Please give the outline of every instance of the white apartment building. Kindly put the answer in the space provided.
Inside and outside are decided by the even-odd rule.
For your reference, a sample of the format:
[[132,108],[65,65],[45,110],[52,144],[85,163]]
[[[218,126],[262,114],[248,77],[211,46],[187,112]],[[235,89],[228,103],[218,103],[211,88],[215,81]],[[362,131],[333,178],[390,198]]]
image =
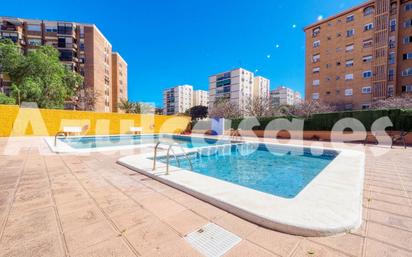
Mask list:
[[209,95],[208,91],[200,90],[197,90],[193,91],[193,106],[208,106],[209,99]]
[[270,97],[272,106],[289,105],[294,105],[298,104],[302,101],[301,94],[298,92],[284,86],[281,86],[276,89],[271,91],[270,93]]
[[255,97],[260,97],[260,98],[269,100],[270,94],[270,80],[261,76],[257,76],[254,78],[254,82],[253,95]]
[[[244,110],[246,105],[250,103],[254,95],[258,95],[267,96],[269,91],[270,81],[262,77],[256,77],[256,80],[253,72],[248,71],[242,68],[238,68],[233,70],[213,75],[209,77],[209,108],[212,108],[215,103],[220,100],[225,99],[229,100],[238,107],[240,111]],[[255,87],[255,80],[257,84]]]
[[179,113],[183,113],[187,110],[191,108],[193,103],[193,86],[189,85],[180,85],[175,87],[164,90],[163,95],[163,103],[164,109],[163,111],[165,115],[174,115]]

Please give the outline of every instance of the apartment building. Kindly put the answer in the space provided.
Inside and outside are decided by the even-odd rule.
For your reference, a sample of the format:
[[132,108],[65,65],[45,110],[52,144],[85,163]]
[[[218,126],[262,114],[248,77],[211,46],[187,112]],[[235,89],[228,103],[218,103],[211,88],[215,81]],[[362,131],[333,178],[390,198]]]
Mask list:
[[296,105],[302,102],[301,94],[298,92],[292,89],[284,86],[280,86],[274,90],[273,89],[270,93],[270,102],[272,107],[275,107],[283,105]]
[[245,106],[250,103],[254,96],[268,96],[270,82],[268,79],[261,77],[255,77],[254,73],[242,68],[238,68],[233,70],[213,75],[209,77],[209,108],[213,107],[215,103],[221,100],[228,100],[237,106],[241,112],[245,110]]
[[189,85],[180,85],[175,87],[164,90],[163,95],[163,111],[165,115],[173,115],[181,113],[184,113],[193,106],[193,86]]
[[270,80],[261,76],[257,76],[254,78],[253,95],[255,97],[257,97],[268,100],[270,96]]
[[193,106],[208,106],[209,99],[209,95],[208,91],[200,90],[194,90],[193,93]]
[[306,100],[314,100],[333,105],[340,109],[368,109],[373,101],[412,92],[412,1],[398,0],[374,0],[365,3],[329,18],[311,25],[305,28],[306,38]]
[[128,93],[127,64],[121,56],[115,51],[112,55],[112,95],[113,93],[112,100],[113,112],[123,112],[118,108],[119,103],[123,100],[128,100]]
[[[95,105],[94,110],[101,112],[106,112],[117,111],[114,106],[118,105],[119,94],[113,92],[114,90],[113,85],[117,86],[116,91],[123,91],[123,98],[127,98],[127,69],[120,71],[125,75],[121,79],[123,85],[119,87],[116,83],[120,83],[119,73],[117,73],[113,79],[114,74],[112,64],[114,62],[119,63],[123,66],[127,66],[125,61],[121,58],[119,54],[113,54],[112,47],[110,43],[95,25],[70,22],[50,21],[30,19],[25,19],[9,17],[0,17],[0,38],[6,38],[10,39],[21,47],[23,53],[27,53],[42,45],[49,45],[55,47],[60,53],[60,59],[68,68],[73,70],[84,76],[85,87],[94,89],[98,97]],[[7,81],[7,77],[3,75],[0,79],[0,85],[3,92],[8,93],[9,81]]]

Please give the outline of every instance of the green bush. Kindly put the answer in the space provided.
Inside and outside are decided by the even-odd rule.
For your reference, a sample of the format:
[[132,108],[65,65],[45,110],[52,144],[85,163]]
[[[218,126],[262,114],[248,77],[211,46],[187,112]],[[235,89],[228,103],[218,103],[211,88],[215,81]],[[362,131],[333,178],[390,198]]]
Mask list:
[[[405,110],[399,109],[386,109],[384,110],[353,111],[351,111],[330,113],[316,114],[305,120],[304,126],[304,130],[309,131],[331,131],[336,122],[344,118],[354,118],[360,121],[369,132],[373,123],[379,118],[387,116],[392,122],[394,126],[386,129],[412,131],[412,109]],[[253,130],[264,130],[269,123],[274,119],[285,118],[289,120],[300,117],[265,117],[263,118],[258,118],[260,125],[253,128]],[[243,119],[233,119],[231,126],[234,129],[238,129],[240,123]]]
[[15,99],[7,96],[2,93],[0,93],[0,104],[11,105],[17,104],[16,103]]

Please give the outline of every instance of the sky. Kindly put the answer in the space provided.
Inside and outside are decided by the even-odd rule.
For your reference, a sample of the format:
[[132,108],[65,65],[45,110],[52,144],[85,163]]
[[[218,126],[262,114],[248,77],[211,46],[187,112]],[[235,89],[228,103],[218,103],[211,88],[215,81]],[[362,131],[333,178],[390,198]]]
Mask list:
[[94,23],[112,44],[113,50],[119,52],[128,64],[129,100],[155,103],[158,107],[162,106],[162,90],[181,84],[191,84],[196,89],[208,90],[208,76],[236,68],[242,67],[270,79],[272,90],[280,85],[285,85],[304,94],[305,66],[305,35],[302,28],[317,21],[364,2],[364,0],[300,0],[296,1],[262,0],[152,0],[81,1],[73,0],[60,5],[56,1],[45,0],[41,1],[2,1],[1,16]]

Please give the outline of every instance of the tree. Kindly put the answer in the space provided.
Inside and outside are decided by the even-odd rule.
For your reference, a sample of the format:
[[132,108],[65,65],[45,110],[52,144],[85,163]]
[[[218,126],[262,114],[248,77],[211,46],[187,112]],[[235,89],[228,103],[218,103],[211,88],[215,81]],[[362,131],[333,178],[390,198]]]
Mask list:
[[246,103],[244,110],[245,115],[253,117],[263,117],[270,116],[270,109],[271,111],[270,105],[270,101],[268,98],[257,96],[255,96]]
[[411,109],[412,107],[412,95],[408,94],[404,94],[403,96],[397,97],[392,97],[382,100],[378,100],[373,102],[371,108],[374,109],[400,109],[398,108],[405,109]]
[[200,106],[195,106],[191,108],[186,111],[186,115],[192,116],[191,117],[193,121],[201,119],[207,118],[208,112],[208,107],[198,105]]
[[209,117],[214,118],[221,118],[232,119],[239,118],[242,116],[240,111],[238,107],[229,100],[224,99],[226,100],[221,100],[216,102],[211,109],[209,113]]
[[143,114],[148,113],[155,113],[155,108],[153,105],[145,103],[137,102],[133,102],[123,99],[121,99],[121,101],[119,104],[119,108],[127,113]]
[[332,112],[336,111],[336,107],[317,101],[304,101],[297,105],[292,107],[289,113],[295,116],[305,117],[306,119],[311,117],[313,114],[324,113]]
[[0,93],[0,104],[11,105],[17,104],[16,103],[16,102],[14,98],[9,97],[2,93]]
[[59,51],[50,46],[41,46],[35,50],[30,52],[25,57],[17,46],[12,41],[2,41],[0,44],[0,64],[2,71],[8,74],[12,83],[12,87],[11,96],[20,101],[32,102],[36,102],[40,108],[63,108],[65,100],[70,99],[74,94],[79,86],[83,84],[83,77],[75,72],[68,69],[59,61]]
[[123,99],[121,99],[119,104],[118,107],[126,113],[133,113],[134,111],[134,103],[131,102],[127,100]]
[[86,87],[78,87],[72,100],[77,110],[83,110],[94,111],[96,102],[100,94],[92,88]]

